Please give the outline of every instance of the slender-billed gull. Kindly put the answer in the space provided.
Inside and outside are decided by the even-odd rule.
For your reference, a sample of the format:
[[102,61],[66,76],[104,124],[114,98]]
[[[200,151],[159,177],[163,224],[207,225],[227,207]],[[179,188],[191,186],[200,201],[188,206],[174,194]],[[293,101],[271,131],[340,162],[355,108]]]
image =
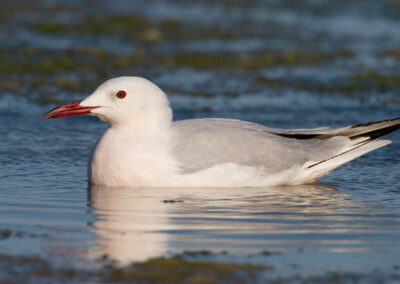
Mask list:
[[391,140],[379,140],[379,138],[400,128],[400,118],[332,129],[328,128],[285,130],[270,128],[254,123],[232,119],[217,119],[213,118],[172,121],[172,113],[167,96],[156,85],[145,79],[137,77],[119,77],[107,81],[97,88],[93,94],[81,101],[57,107],[46,114],[43,118],[54,118],[80,114],[88,114],[96,116],[105,121],[110,125],[98,141],[91,154],[88,169],[89,180],[91,184],[113,186],[203,187],[230,187],[288,185],[293,185],[313,182],[343,164],[371,151],[390,144]]

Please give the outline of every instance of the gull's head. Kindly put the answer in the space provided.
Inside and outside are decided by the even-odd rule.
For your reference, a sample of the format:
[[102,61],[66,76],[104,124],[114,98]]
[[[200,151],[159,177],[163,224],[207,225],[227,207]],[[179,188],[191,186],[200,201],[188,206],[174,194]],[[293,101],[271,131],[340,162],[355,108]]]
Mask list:
[[161,89],[151,82],[143,78],[125,76],[127,77],[120,77],[108,80],[101,85],[89,96],[84,100],[60,106],[48,112],[43,118],[56,118],[79,114],[88,114],[96,116],[112,125],[125,124],[144,119],[148,120],[162,120],[170,121],[172,117],[168,99]]

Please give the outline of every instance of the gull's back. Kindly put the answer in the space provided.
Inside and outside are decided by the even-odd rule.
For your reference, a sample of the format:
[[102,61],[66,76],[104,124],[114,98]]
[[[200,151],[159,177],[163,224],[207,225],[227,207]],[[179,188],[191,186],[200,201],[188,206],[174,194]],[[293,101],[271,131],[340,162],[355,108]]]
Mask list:
[[[309,139],[299,139],[287,137],[278,134],[279,131],[253,123],[230,119],[194,119],[174,122],[173,127],[177,142],[174,148],[174,154],[183,173],[190,173],[209,168],[215,165],[227,163],[232,163],[245,166],[255,167],[266,173],[276,173],[296,165],[300,166],[309,161],[320,161],[328,158],[336,154],[351,141],[347,137],[341,136],[331,137],[323,139],[310,137]],[[317,130],[308,130],[309,134]]]

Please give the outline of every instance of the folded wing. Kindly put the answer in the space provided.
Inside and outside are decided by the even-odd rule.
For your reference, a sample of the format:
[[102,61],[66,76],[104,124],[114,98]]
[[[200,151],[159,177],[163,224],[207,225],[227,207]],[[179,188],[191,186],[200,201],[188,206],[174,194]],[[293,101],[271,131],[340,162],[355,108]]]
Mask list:
[[226,119],[202,119],[186,120],[174,122],[174,129],[177,143],[174,148],[174,154],[180,166],[182,173],[191,173],[211,167],[218,164],[233,163],[257,168],[270,175],[295,166],[304,167],[306,181],[312,181],[322,176],[341,165],[365,153],[389,144],[390,140],[376,140],[380,137],[400,128],[400,118],[389,120],[333,129],[328,128],[288,130],[274,129],[253,123],[238,120]]

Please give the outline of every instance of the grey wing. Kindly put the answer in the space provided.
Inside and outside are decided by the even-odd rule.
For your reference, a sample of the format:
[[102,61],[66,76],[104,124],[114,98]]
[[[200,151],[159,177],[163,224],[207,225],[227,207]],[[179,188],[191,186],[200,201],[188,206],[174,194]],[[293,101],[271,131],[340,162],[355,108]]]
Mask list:
[[336,155],[342,151],[351,140],[346,137],[333,135],[334,130],[326,128],[322,129],[296,130],[289,131],[269,128],[253,123],[238,120],[226,119],[193,119],[174,122],[173,128],[177,137],[173,153],[183,173],[189,173],[208,168],[218,164],[229,163],[256,167],[268,173],[272,173],[311,161],[322,161]]

